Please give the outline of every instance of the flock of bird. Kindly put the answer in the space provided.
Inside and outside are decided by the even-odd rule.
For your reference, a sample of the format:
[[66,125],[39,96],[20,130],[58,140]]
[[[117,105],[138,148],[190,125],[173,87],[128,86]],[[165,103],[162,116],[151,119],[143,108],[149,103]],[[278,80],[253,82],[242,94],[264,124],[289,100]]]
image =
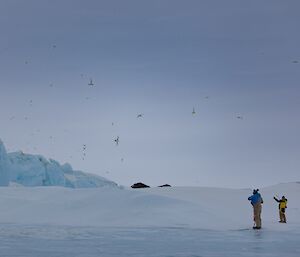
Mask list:
[[[85,160],[86,158],[87,145],[85,144],[83,144],[82,149],[82,160]],[[95,83],[93,79],[91,78],[90,78],[87,84],[87,85],[91,87],[95,87]],[[119,146],[120,142],[120,138],[118,135],[117,137],[113,139],[114,144],[117,146]],[[138,113],[136,117],[138,119],[144,118],[144,114],[142,113]],[[196,115],[196,110],[194,106],[191,113],[193,117],[194,116]],[[242,116],[237,114],[236,119],[242,120],[245,118]],[[29,106],[32,107],[33,105],[33,99],[29,100]],[[15,115],[8,118],[11,121],[16,119]],[[56,49],[58,45],[54,44],[52,46],[53,49]],[[300,63],[296,60],[293,60],[292,63],[296,64]],[[29,60],[25,60],[25,64],[27,65],[29,64]],[[49,83],[49,87],[53,88],[54,86],[52,82],[50,85]],[[23,119],[27,121],[29,119],[27,115]],[[209,96],[205,96],[204,98],[209,100]],[[49,136],[49,139],[52,140],[53,138],[53,136]],[[84,74],[81,74],[81,77],[84,78]],[[89,100],[89,96],[84,99]],[[121,158],[122,163],[124,159],[125,158]],[[114,126],[114,124],[112,121],[111,125]]]
[[[82,160],[85,160],[86,158],[87,145],[83,143],[82,148]],[[119,146],[120,141],[120,137],[118,136],[112,140],[114,141],[114,142],[116,146]],[[142,113],[138,113],[136,116],[137,120],[138,119],[144,118],[144,114]],[[95,86],[93,79],[90,79],[88,83],[86,84],[89,86]],[[193,116],[197,114],[196,113],[195,107],[193,107],[191,112]],[[29,106],[32,107],[33,105],[33,100],[29,100]],[[14,116],[12,116],[8,119],[13,120],[17,117]],[[237,119],[243,119],[243,117],[241,116],[236,116]],[[49,139],[52,140],[54,139],[53,136],[49,136]],[[28,119],[27,115],[23,118],[27,121]],[[49,84],[49,87],[53,87],[53,83]],[[204,98],[209,100],[209,96],[205,96]],[[125,158],[121,158],[121,162],[123,162]],[[114,126],[114,122],[111,122],[112,126]],[[56,48],[56,45],[54,45],[53,48]],[[26,62],[24,63],[28,64],[28,62]],[[83,74],[80,75],[83,77]],[[40,131],[39,129],[38,131]],[[35,147],[34,149],[36,149]]]

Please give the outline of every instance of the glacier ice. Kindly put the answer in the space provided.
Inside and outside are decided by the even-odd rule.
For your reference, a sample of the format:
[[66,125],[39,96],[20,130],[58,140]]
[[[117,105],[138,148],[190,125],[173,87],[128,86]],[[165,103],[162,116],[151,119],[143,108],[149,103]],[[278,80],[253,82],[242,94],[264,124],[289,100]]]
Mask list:
[[5,148],[4,145],[0,139],[0,186],[7,186],[9,183],[9,163],[7,153]]
[[73,170],[71,165],[67,163],[62,165],[58,162],[52,159],[47,159],[40,155],[26,154],[20,151],[20,152],[7,153],[3,144],[0,140],[0,185],[7,186],[10,182],[15,184],[15,183],[26,186],[58,186],[76,188],[105,187],[103,186],[114,187],[119,187],[116,183],[100,176],[80,171]]

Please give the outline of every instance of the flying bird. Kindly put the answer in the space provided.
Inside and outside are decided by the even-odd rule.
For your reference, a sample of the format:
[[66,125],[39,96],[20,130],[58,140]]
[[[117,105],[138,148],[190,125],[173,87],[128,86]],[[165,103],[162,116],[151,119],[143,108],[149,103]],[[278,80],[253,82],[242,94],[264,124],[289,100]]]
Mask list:
[[294,64],[300,63],[296,60],[295,60],[291,63],[296,63]]
[[238,116],[235,118],[240,119],[242,120],[244,118],[242,116]]
[[82,160],[85,160],[86,154],[86,146],[87,145],[83,144],[83,155]]
[[90,81],[88,84],[90,86],[94,86],[93,80],[91,78]]
[[195,115],[196,114],[194,106],[193,109],[192,114]]
[[138,113],[137,118],[142,118],[143,116],[143,114],[139,114]]
[[118,146],[119,142],[119,136],[114,140],[117,146]]

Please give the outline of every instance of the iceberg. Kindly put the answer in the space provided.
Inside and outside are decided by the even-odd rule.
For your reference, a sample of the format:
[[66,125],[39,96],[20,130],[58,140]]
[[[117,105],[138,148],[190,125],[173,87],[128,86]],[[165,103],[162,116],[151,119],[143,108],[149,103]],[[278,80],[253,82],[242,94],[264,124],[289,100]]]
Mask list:
[[107,187],[119,187],[116,183],[103,177],[81,171],[73,170],[72,166],[67,163],[62,165],[58,162],[52,159],[47,159],[40,155],[25,154],[21,151],[11,153],[7,153],[3,144],[0,140],[0,186],[7,186],[10,184],[17,184],[30,187],[37,186],[57,186],[75,188],[84,188]]
[[7,153],[4,145],[0,139],[0,186],[7,186],[9,183],[9,163]]

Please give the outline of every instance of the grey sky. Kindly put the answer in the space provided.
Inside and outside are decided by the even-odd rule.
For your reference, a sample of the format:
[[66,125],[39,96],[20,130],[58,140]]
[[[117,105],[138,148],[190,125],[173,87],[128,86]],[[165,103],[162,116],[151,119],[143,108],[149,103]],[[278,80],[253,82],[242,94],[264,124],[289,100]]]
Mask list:
[[[75,168],[105,176],[121,184],[129,185],[135,182],[142,181],[153,186],[161,184],[239,187],[261,186],[282,182],[299,180],[300,157],[299,121],[300,93],[300,67],[299,0],[242,1],[238,0],[172,1],[125,1],[75,0],[71,1],[21,0],[0,0],[0,117],[1,123],[0,136],[10,151],[21,150],[31,153],[38,153],[61,162],[69,162]],[[82,145],[87,145],[86,158],[82,160]],[[120,144],[116,147],[113,140],[120,136]],[[95,82],[95,87],[88,86],[90,77]],[[145,116],[139,120],[135,117],[141,112]],[[197,114],[192,115],[193,106]]]

